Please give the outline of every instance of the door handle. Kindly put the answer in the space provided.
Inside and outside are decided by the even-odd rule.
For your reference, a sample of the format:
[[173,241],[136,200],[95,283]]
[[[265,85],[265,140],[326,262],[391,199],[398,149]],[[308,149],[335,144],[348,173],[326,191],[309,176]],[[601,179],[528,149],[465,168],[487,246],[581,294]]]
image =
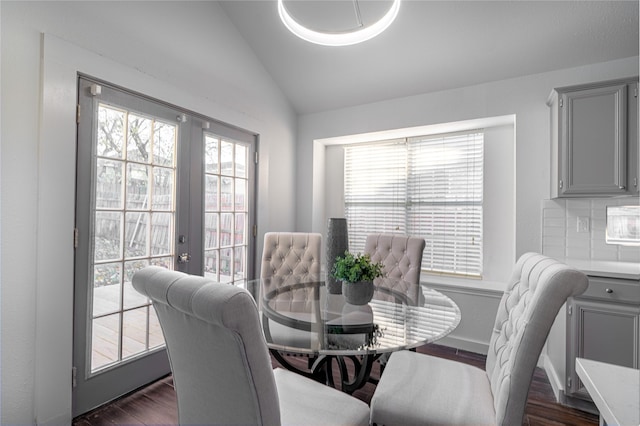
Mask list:
[[191,257],[189,253],[182,253],[178,255],[178,263],[181,264],[185,264],[189,262]]

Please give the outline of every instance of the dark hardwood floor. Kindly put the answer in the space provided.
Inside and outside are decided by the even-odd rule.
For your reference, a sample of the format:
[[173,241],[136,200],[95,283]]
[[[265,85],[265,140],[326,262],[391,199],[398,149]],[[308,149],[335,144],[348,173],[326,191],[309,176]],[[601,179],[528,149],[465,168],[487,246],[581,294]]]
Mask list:
[[[175,392],[173,385],[172,377],[168,376],[141,389],[73,420],[73,426],[126,425],[159,425],[177,424],[177,409]],[[537,426],[584,425],[598,426],[598,416],[556,403],[551,386],[543,369],[537,369],[530,388],[524,421],[524,425]],[[417,349],[419,352],[456,360],[484,368],[485,356],[438,345],[426,345]],[[369,403],[375,389],[375,384],[369,383],[352,395]],[[305,357],[292,360],[303,365],[307,363]],[[372,376],[377,376],[380,370],[376,362]],[[279,366],[274,359],[273,366]]]

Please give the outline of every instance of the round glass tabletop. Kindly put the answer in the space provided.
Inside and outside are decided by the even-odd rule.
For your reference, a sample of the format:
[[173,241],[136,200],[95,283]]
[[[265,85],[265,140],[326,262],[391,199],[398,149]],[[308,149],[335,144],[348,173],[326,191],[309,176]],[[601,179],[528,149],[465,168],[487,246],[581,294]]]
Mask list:
[[387,278],[375,279],[373,299],[363,305],[348,304],[343,294],[330,294],[322,281],[307,277],[288,276],[257,280],[248,282],[246,287],[256,299],[267,345],[270,349],[294,354],[346,356],[379,354],[414,348],[437,340],[447,335],[457,327],[461,318],[460,310],[453,300],[441,293],[428,287],[411,285],[404,281]]

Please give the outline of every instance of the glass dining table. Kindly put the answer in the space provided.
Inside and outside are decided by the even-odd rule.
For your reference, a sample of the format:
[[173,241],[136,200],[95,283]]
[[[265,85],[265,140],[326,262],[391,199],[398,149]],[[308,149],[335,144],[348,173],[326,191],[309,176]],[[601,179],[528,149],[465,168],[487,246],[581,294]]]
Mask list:
[[[377,278],[374,282],[374,295],[369,303],[362,305],[353,305],[347,302],[342,294],[332,294],[328,292],[323,280],[307,276],[290,276],[249,281],[245,285],[256,301],[267,345],[272,355],[283,367],[351,393],[373,380],[370,376],[374,362],[381,357],[396,351],[414,348],[441,339],[456,328],[461,318],[460,310],[453,300],[441,293],[423,285],[412,285],[404,281],[390,278]],[[307,368],[301,368],[299,363],[291,363],[287,355],[307,356]],[[339,386],[335,384],[333,367],[334,363],[338,366]]]

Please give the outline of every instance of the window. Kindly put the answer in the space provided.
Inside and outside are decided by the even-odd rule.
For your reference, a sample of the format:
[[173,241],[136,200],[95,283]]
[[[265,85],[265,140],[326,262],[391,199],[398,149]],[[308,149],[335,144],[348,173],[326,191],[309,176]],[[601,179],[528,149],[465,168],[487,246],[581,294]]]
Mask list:
[[483,154],[484,136],[482,130],[460,133],[417,137],[346,146],[344,164],[345,216],[349,224],[349,236],[351,251],[362,252],[367,234],[381,232],[406,234],[423,237],[426,242],[422,270],[438,273],[474,276],[482,276],[483,204]]

